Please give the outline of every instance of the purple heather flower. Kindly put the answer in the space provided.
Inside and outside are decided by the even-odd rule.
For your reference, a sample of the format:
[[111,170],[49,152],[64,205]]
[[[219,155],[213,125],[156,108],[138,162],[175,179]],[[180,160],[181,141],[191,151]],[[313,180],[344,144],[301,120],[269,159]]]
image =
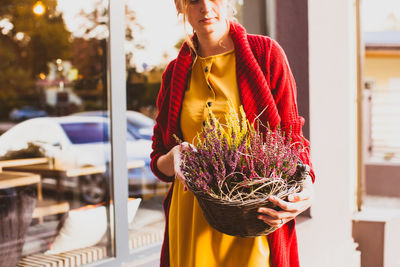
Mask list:
[[[249,127],[247,133],[238,140],[235,131],[231,131],[230,144],[222,132],[220,126],[213,116],[202,130],[201,136],[204,138],[200,140],[196,150],[191,148],[185,152],[182,167],[184,174],[191,178],[195,185],[200,189],[208,192],[220,189],[226,190],[225,184],[228,188],[232,188],[237,182],[258,179],[261,177],[279,177],[286,178],[294,175],[301,151],[301,145],[291,145],[291,131],[287,138],[279,128],[274,132],[267,127],[260,129],[260,124],[257,122],[255,128]],[[243,120],[240,125],[243,127]],[[225,185],[221,186],[222,181]]]

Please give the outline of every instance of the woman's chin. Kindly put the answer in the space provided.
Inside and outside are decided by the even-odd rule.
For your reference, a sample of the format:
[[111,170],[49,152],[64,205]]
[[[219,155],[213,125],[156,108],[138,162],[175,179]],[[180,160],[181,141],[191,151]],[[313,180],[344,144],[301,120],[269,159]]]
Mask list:
[[226,30],[226,25],[222,23],[218,22],[214,22],[216,23],[204,23],[198,27],[197,28],[195,31],[199,34],[211,34],[219,32],[225,32]]

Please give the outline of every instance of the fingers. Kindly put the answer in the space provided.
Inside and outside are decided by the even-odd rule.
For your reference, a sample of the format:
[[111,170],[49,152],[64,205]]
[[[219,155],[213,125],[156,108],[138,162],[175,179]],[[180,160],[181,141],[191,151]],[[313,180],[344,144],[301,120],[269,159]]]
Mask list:
[[273,196],[269,196],[269,198],[268,198],[271,203],[274,204],[279,207],[283,210],[287,211],[296,212],[298,211],[298,207],[299,205],[295,203],[289,202],[287,202],[277,197]]
[[195,151],[197,151],[195,147],[195,146],[190,143],[186,142],[184,142],[179,145],[180,147],[180,151],[186,150],[186,149],[190,148]]
[[187,185],[186,180],[181,171],[179,170],[176,174],[176,178],[182,183],[184,187],[184,191],[187,191],[188,190],[188,186]]
[[301,192],[295,193],[288,196],[288,200],[291,202],[297,202],[301,201],[308,200],[311,198],[311,194],[310,194],[309,190],[302,190]]
[[308,200],[312,200],[314,194],[312,181],[310,176],[304,183],[302,191],[292,194],[288,196],[288,200],[291,202],[296,202]]
[[263,221],[267,224],[273,227],[280,227],[287,222],[293,219],[294,217],[277,218],[273,218],[267,215],[259,215],[257,218]]
[[184,142],[174,147],[173,150],[174,165],[175,175],[178,180],[181,181],[184,187],[184,191],[186,191],[189,189],[188,188],[185,177],[181,171],[180,167],[181,165],[181,155],[182,151],[183,151],[189,148],[189,147],[194,148],[192,145],[187,142]]
[[180,168],[180,163],[181,161],[178,154],[178,158],[176,158],[174,163],[175,165],[175,175],[178,180],[181,181],[184,187],[184,191],[187,191],[188,189],[185,176],[183,174]]
[[258,212],[260,213],[260,216],[264,216],[263,215],[267,216],[272,219],[276,220],[292,218],[294,217],[295,213],[291,212],[283,211],[276,211],[276,210],[264,207],[260,208],[259,208]]
[[182,153],[187,150],[197,151],[196,150],[196,148],[191,144],[187,142],[182,142],[182,143],[173,147],[171,152],[173,159],[173,164],[175,176],[179,181],[181,181],[184,187],[184,191],[188,191],[188,185],[187,187],[186,179],[181,170],[182,157]]
[[269,201],[282,209],[282,210],[278,211],[272,208],[262,207],[258,209],[259,214],[258,219],[262,220],[266,223],[274,227],[279,227],[284,222],[290,221],[294,218],[299,214],[308,208],[312,204],[307,194],[305,193],[304,197],[300,194],[293,194],[293,199],[299,201],[288,202],[274,196],[269,196]]

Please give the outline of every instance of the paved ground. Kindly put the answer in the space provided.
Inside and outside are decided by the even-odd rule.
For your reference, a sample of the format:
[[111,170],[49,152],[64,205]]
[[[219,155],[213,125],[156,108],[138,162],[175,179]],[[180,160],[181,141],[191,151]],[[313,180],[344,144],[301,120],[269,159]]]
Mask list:
[[123,266],[125,267],[158,267],[161,250],[162,240],[163,240],[165,223],[164,216],[162,209],[162,204],[163,196],[158,196],[150,199],[143,200],[135,216],[135,218],[130,226],[130,246],[134,255],[135,260]]
[[152,245],[145,249],[140,250],[132,254],[137,254],[136,260],[125,264],[124,263],[123,267],[158,267],[160,263],[159,259],[160,257],[161,247],[161,243],[157,243]]

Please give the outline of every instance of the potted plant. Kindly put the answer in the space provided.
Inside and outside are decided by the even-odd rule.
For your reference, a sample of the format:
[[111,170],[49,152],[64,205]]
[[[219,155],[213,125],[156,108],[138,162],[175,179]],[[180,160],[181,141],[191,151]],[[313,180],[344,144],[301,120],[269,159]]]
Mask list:
[[232,105],[222,124],[209,109],[209,117],[201,131],[197,136],[195,144],[182,152],[181,168],[189,188],[195,195],[202,209],[206,219],[214,228],[226,234],[244,237],[250,237],[269,234],[277,229],[257,219],[257,211],[259,207],[265,206],[275,208],[267,199],[271,194],[284,200],[288,195],[300,191],[302,187],[302,182],[309,173],[309,166],[301,164],[300,155],[302,148],[300,144],[291,142],[290,133],[286,134],[279,128],[274,131],[270,129],[268,125],[264,125],[258,120],[251,124],[247,119],[242,106],[239,110],[239,115]]

